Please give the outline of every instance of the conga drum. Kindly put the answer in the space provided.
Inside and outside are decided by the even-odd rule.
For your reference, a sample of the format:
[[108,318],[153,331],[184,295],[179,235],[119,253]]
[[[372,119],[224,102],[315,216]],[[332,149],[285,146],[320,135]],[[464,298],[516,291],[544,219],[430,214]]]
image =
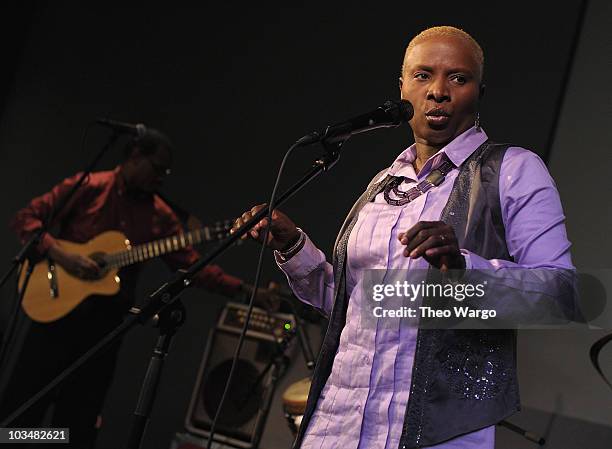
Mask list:
[[311,383],[311,378],[305,378],[290,385],[284,392],[282,397],[284,413],[291,431],[296,436],[301,423],[306,406],[308,394]]

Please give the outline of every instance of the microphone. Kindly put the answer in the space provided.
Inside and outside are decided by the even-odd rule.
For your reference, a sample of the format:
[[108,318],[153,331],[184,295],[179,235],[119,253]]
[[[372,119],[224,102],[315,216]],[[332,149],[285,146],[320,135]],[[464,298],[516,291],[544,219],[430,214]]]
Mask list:
[[316,131],[306,135],[297,141],[300,145],[307,145],[322,141],[326,143],[336,143],[345,141],[352,136],[358,134],[368,132],[375,129],[382,128],[390,128],[399,126],[402,122],[408,122],[412,117],[414,112],[411,104],[405,100],[396,101],[392,100],[388,100],[381,106],[370,112],[355,117],[343,122],[328,126],[321,131]]
[[146,129],[145,125],[140,123],[136,124],[126,123],[113,120],[106,118],[96,119],[96,123],[110,128],[119,133],[132,134],[138,137],[143,137],[146,133]]

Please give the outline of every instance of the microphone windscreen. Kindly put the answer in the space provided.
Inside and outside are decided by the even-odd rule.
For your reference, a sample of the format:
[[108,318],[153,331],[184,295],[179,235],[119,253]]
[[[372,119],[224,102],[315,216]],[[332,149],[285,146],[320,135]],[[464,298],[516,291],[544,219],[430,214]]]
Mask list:
[[407,122],[412,118],[414,114],[414,110],[412,104],[406,100],[400,100],[399,103],[399,110],[400,120],[403,122]]

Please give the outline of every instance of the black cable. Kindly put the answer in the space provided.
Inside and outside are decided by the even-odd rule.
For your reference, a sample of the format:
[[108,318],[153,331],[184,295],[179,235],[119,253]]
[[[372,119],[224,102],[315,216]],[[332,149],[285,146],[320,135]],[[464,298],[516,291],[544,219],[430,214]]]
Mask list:
[[254,305],[254,300],[257,294],[262,268],[262,264],[269,234],[270,226],[272,219],[273,207],[281,177],[288,159],[293,150],[299,146],[301,142],[296,142],[287,150],[279,168],[277,176],[270,198],[269,205],[270,205],[267,217],[268,226],[265,227],[262,246],[259,255],[255,278],[248,305],[248,309],[233,358],[229,374],[216,412],[210,428],[207,445],[207,449],[211,449],[213,438],[216,428],[218,419],[230,388],[232,379],[248,327]]
[[612,332],[611,334],[606,335],[595,342],[591,347],[589,353],[592,364],[605,383],[612,389],[612,382],[607,378],[602,369],[599,360],[599,356],[602,350],[606,345],[612,341]]

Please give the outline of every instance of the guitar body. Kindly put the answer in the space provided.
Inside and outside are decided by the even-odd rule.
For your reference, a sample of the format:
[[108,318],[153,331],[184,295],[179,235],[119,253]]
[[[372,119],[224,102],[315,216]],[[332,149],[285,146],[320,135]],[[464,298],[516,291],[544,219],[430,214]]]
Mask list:
[[[73,275],[48,258],[35,265],[24,296],[22,306],[26,314],[34,321],[46,323],[57,320],[65,316],[91,295],[113,295],[119,292],[120,280],[117,273],[120,268],[184,249],[188,246],[226,238],[235,220],[225,220],[212,226],[208,226],[134,246],[131,246],[125,235],[117,231],[108,231],[100,234],[86,243],[82,244],[61,240],[56,240],[66,251],[90,257],[102,267],[99,277],[95,279],[83,279]],[[27,268],[27,262],[19,279],[19,288],[22,288]]]
[[[102,270],[101,275],[98,279],[90,280],[81,279],[69,273],[49,259],[45,259],[35,265],[24,296],[22,305],[25,312],[32,320],[45,323],[57,320],[65,316],[91,295],[113,295],[119,292],[120,282],[116,268]],[[129,240],[119,231],[107,231],[97,236],[88,242],[81,244],[61,240],[57,241],[67,251],[91,257],[122,251],[129,249]],[[27,261],[19,281],[19,289],[22,286],[27,268]]]

